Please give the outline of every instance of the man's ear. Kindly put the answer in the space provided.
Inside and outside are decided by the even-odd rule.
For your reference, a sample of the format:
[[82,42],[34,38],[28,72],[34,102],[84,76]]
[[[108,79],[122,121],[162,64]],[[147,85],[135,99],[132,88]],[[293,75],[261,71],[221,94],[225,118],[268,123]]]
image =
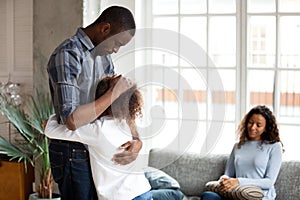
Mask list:
[[101,30],[100,30],[103,35],[105,36],[109,35],[111,31],[111,27],[110,23],[103,23],[101,27]]

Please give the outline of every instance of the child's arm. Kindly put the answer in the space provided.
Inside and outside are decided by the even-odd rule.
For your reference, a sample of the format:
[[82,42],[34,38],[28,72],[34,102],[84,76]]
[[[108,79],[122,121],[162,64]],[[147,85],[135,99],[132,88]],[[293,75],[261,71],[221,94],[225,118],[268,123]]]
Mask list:
[[96,124],[92,123],[93,124],[88,124],[79,128],[78,129],[73,131],[68,129],[66,125],[58,124],[55,114],[49,118],[45,127],[45,132],[46,136],[52,139],[56,139],[72,141],[79,142],[86,144],[90,144],[94,143],[96,139],[99,135],[101,131],[102,130],[98,129]]

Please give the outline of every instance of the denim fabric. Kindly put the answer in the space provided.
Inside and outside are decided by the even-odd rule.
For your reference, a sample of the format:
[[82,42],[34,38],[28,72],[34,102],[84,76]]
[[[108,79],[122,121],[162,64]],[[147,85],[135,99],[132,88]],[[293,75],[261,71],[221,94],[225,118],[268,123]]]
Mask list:
[[83,144],[75,142],[51,140],[49,148],[50,156],[51,167],[53,175],[55,181],[58,185],[61,196],[61,200],[96,200],[97,196],[95,187],[93,183],[88,151]]
[[154,200],[182,200],[184,196],[182,192],[178,189],[158,189],[156,190],[151,190],[152,195],[153,199]]
[[138,196],[133,199],[134,200],[152,200],[152,194],[149,190],[148,192],[144,193],[143,194]]
[[207,192],[203,192],[201,195],[201,200],[222,200],[221,196],[216,193],[208,191]]
[[179,189],[180,187],[179,183],[172,177],[160,170],[152,167],[148,167],[144,169],[144,171],[145,175],[149,182],[151,186],[151,189],[155,190],[158,189]]

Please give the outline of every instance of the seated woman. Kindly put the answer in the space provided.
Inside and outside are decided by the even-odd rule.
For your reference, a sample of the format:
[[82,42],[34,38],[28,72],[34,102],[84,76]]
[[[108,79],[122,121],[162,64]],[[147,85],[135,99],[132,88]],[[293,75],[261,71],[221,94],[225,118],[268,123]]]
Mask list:
[[248,185],[251,186],[256,186],[262,189],[264,194],[263,200],[274,200],[276,196],[276,193],[274,185],[280,169],[282,160],[282,144],[279,136],[279,132],[275,117],[271,111],[265,106],[257,106],[253,108],[246,114],[238,128],[239,142],[235,144],[226,165],[225,174],[219,178],[218,191],[222,191],[219,194],[214,192],[204,192],[201,196],[201,200],[218,200],[222,199],[222,192],[231,192],[235,187]]
[[[152,196],[150,191],[151,187],[142,170],[142,166],[139,155],[135,161],[127,165],[116,165],[111,160],[113,155],[118,151],[118,147],[128,141],[138,137],[136,129],[135,120],[137,116],[142,116],[142,96],[135,83],[129,90],[124,93],[117,99],[98,118],[95,122],[81,127],[74,131],[67,129],[65,125],[58,124],[55,116],[51,116],[45,128],[45,134],[50,138],[65,140],[75,141],[83,143],[88,146],[93,178],[97,191],[98,199],[121,200],[151,200]],[[111,81],[113,80],[111,76],[107,76],[98,83],[95,97],[98,98],[106,93],[110,88]]]

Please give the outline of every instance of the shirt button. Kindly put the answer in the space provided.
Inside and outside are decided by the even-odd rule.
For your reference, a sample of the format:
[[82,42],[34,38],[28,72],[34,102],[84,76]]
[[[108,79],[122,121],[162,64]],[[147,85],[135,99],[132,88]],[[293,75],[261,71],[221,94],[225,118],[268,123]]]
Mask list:
[[72,160],[72,158],[69,158],[70,163]]
[[75,152],[77,150],[74,149],[71,151]]

